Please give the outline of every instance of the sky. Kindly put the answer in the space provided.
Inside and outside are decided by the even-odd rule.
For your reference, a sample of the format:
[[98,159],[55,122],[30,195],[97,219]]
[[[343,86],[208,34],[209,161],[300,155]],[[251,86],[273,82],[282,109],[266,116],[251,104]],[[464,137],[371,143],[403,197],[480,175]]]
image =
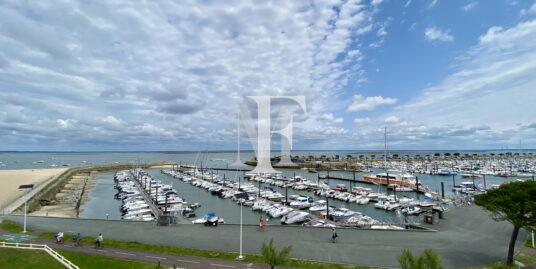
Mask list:
[[[434,149],[536,149],[536,1],[494,0],[458,0],[234,1],[32,1],[7,0],[0,2],[0,151],[116,151],[234,150],[237,146],[237,106],[246,105],[255,117],[255,103],[247,96],[306,96],[306,112],[294,105],[293,150],[368,149],[383,149],[386,127],[388,148],[411,150]],[[241,148],[251,149],[247,136],[241,127]],[[274,101],[274,119],[280,106]],[[279,139],[274,135],[274,148]]]

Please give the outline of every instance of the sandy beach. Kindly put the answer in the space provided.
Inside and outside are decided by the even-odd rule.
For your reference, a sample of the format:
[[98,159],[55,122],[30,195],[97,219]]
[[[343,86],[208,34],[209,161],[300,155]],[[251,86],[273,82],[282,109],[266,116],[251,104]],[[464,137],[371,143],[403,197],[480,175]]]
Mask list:
[[11,201],[23,193],[23,192],[18,189],[18,185],[29,184],[38,184],[51,177],[60,174],[68,168],[56,168],[54,169],[32,169],[10,170],[0,170],[0,207]]

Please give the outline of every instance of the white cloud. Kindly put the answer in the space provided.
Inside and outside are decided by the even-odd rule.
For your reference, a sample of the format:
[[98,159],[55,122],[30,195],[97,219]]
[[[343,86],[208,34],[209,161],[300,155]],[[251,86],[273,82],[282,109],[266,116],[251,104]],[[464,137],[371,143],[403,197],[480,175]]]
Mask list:
[[467,11],[471,10],[477,6],[478,4],[478,2],[472,2],[468,4],[463,6],[462,9],[462,10]]
[[363,97],[363,95],[359,94],[353,96],[353,101],[351,105],[346,110],[350,112],[373,111],[378,105],[392,104],[396,103],[397,99],[395,98],[385,98],[381,96],[367,97]]
[[417,24],[417,22],[413,22],[415,23],[412,23],[408,29],[408,31],[413,31],[414,29]]
[[354,119],[354,123],[357,125],[361,125],[366,124],[371,122],[371,119],[367,117],[365,118],[356,118]]
[[384,0],[372,0],[371,5],[376,6],[382,3]]
[[[72,2],[37,3],[28,7],[26,2],[14,1],[0,2],[0,113],[4,119],[19,114],[24,115],[15,126],[0,121],[0,137],[16,131],[19,136],[9,138],[26,147],[28,139],[36,139],[33,146],[52,145],[60,137],[68,142],[57,146],[76,147],[93,140],[103,147],[113,144],[152,146],[159,141],[185,141],[193,143],[171,143],[180,150],[183,144],[196,148],[196,143],[207,138],[224,140],[230,134],[214,130],[227,130],[234,127],[235,105],[245,103],[245,95],[305,95],[311,115],[319,115],[328,106],[338,102],[336,94],[347,85],[367,80],[359,63],[363,59],[360,36],[375,29],[374,13],[378,6],[367,5],[358,0],[341,2],[320,2],[313,5],[305,2],[257,3],[234,1],[201,2],[188,1],[129,2],[120,4],[112,1],[88,3],[76,1]],[[313,116],[307,123],[296,122],[298,129],[307,134],[318,124]],[[55,130],[70,126],[79,128],[76,136]],[[333,118],[331,123],[342,123],[344,118]],[[204,130],[196,136],[194,130]],[[152,145],[141,141],[155,141]],[[162,148],[170,143],[161,143]]]
[[529,14],[536,14],[536,3],[534,3],[528,10],[526,9],[521,9],[520,14],[522,16]]
[[384,119],[385,124],[386,123],[396,123],[400,121],[400,119],[398,117],[394,116],[390,116]]
[[333,114],[329,113],[330,114],[322,114],[321,116],[317,117],[318,120],[330,123],[343,123],[344,121],[344,119],[342,118],[335,118]]
[[315,132],[321,133],[325,135],[341,135],[348,134],[349,132],[349,131],[343,128],[336,127],[330,126],[320,126],[316,128],[315,127]]
[[[457,63],[458,69],[440,83],[425,89],[421,94],[407,103],[395,109],[393,113],[409,122],[418,122],[429,127],[426,133],[435,128],[440,128],[444,130],[459,130],[447,132],[453,135],[462,134],[466,132],[479,132],[475,137],[481,143],[488,143],[494,145],[503,145],[519,139],[527,140],[536,135],[533,131],[525,130],[521,133],[516,123],[532,123],[536,114],[536,107],[532,104],[536,97],[536,75],[536,43],[531,41],[536,34],[536,20],[520,23],[510,28],[492,27],[480,37],[478,43],[471,48]],[[486,128],[481,128],[482,124],[487,124]],[[442,137],[437,134],[438,140]]]
[[412,2],[412,0],[407,0],[404,6],[404,8],[407,8]]
[[430,0],[432,1],[428,4],[427,8],[430,9],[434,7],[435,7],[438,2],[438,0]]
[[435,27],[429,27],[425,29],[425,39],[429,41],[433,41],[437,40],[442,41],[453,41],[454,37],[450,34],[450,30],[442,30]]

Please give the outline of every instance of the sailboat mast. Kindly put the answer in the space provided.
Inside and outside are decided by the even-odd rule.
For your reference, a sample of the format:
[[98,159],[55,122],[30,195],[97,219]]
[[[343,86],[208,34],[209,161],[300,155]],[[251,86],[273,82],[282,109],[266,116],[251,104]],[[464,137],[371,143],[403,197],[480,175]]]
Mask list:
[[386,135],[386,128],[385,126],[384,133],[384,168],[387,169],[386,162],[386,138],[387,140]]
[[240,113],[238,109],[237,118],[237,155],[237,160],[240,160]]

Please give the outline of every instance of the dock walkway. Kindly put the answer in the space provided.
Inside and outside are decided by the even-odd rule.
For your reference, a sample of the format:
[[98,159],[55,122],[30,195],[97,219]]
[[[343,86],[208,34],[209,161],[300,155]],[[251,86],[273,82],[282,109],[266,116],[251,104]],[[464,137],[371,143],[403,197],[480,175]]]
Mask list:
[[141,185],[137,178],[130,172],[129,172],[132,177],[134,180],[133,181],[135,184],[141,195],[149,206],[155,218],[159,216],[159,211],[157,207],[152,200],[148,195],[145,190]]

